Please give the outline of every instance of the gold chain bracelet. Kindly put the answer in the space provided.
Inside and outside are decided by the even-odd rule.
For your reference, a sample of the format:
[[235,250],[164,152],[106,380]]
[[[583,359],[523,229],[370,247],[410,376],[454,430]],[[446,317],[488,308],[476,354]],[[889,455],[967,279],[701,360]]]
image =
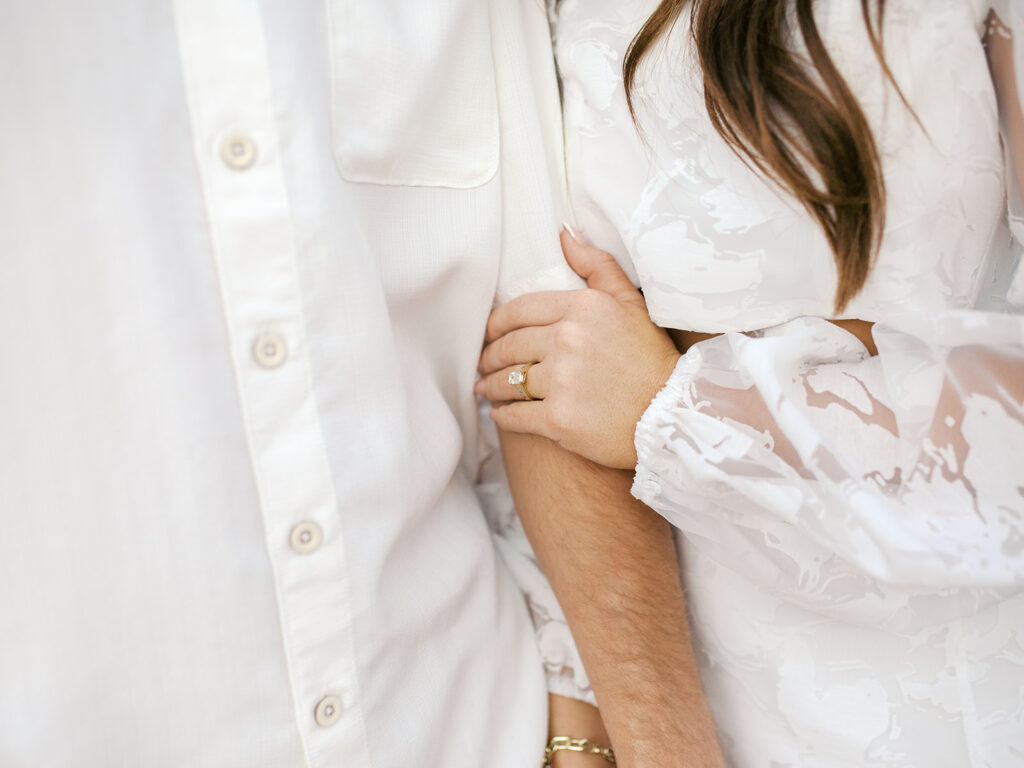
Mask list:
[[567,737],[552,737],[545,751],[545,760],[543,768],[552,768],[552,761],[554,753],[561,751],[568,751],[589,754],[602,757],[608,763],[616,766],[616,760],[612,749],[600,746],[584,738],[578,739]]

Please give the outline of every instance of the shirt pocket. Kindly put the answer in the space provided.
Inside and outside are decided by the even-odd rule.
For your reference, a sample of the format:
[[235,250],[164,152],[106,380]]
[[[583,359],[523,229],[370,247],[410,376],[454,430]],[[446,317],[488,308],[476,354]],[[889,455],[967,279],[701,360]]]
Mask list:
[[332,84],[331,102],[333,149],[339,172],[348,181],[423,187],[475,188],[496,175],[499,159],[499,124],[488,3],[476,0],[327,0],[330,25]]

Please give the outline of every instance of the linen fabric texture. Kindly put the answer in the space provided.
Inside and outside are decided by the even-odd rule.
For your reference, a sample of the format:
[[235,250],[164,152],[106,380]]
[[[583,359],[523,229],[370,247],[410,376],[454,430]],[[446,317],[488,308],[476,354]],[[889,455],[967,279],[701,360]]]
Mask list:
[[5,2],[1,30],[0,308],[6,365],[0,380],[0,766],[368,766],[540,765],[546,734],[544,680],[523,598],[494,548],[474,487],[482,458],[472,381],[492,301],[524,284],[555,289],[579,284],[557,249],[564,198],[557,91],[545,9],[537,2],[178,0],[172,3],[47,3]]

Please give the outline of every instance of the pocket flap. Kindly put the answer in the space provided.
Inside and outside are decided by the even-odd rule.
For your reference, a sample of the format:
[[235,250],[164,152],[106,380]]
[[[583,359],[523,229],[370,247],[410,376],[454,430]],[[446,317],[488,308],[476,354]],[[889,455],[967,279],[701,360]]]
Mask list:
[[496,174],[499,156],[499,130],[488,4],[479,0],[328,0],[331,30],[333,147],[340,173],[348,180],[384,184],[470,188],[484,184]]

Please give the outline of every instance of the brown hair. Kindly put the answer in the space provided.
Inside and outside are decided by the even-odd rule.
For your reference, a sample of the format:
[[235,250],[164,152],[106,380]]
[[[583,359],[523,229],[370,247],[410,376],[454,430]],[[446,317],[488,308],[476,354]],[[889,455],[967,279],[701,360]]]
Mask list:
[[[717,132],[743,160],[794,196],[819,223],[834,254],[839,284],[833,303],[838,315],[865,283],[884,231],[886,194],[877,147],[863,111],[829,55],[813,17],[813,0],[692,0],[691,29],[702,71],[706,109]],[[689,0],[663,0],[632,41],[624,58],[623,73],[629,110],[636,121],[633,94],[639,63],[655,42],[670,29]],[[886,76],[906,103],[884,60],[880,32],[885,0],[861,0],[863,18],[873,48]],[[789,7],[795,6],[795,17],[816,77],[786,41]]]

